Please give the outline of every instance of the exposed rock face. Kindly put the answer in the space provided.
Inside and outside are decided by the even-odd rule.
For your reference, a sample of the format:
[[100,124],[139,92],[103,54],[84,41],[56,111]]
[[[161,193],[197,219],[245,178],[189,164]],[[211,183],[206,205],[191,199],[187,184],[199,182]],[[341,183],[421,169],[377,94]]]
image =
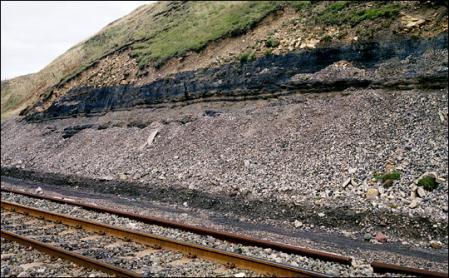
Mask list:
[[[447,59],[441,59],[441,54],[432,55],[436,50],[447,56],[447,35],[443,34],[436,38],[425,40],[406,39],[385,43],[368,43],[329,48],[320,48],[277,56],[267,56],[245,64],[233,63],[219,67],[180,73],[141,86],[123,85],[102,88],[80,87],[72,90],[50,106],[48,110],[28,115],[26,119],[30,121],[37,121],[56,118],[63,118],[81,115],[91,115],[116,110],[127,110],[136,107],[144,107],[182,102],[187,103],[203,100],[236,100],[272,97],[295,90],[306,92],[317,92],[341,90],[351,87],[369,87],[377,88],[390,87],[404,89],[424,87],[439,88],[445,87],[447,82]],[[337,61],[347,61],[342,64]]]

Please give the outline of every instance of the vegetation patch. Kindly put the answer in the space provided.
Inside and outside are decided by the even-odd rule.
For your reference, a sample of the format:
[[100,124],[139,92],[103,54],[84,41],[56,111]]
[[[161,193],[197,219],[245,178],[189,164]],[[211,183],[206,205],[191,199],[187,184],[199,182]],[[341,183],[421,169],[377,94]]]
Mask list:
[[241,63],[245,63],[250,61],[255,60],[255,50],[249,50],[242,53],[239,58],[240,62]]
[[276,38],[269,37],[265,42],[265,46],[271,48],[276,47],[280,44],[279,40],[275,39]]
[[394,170],[390,172],[378,173],[374,173],[373,177],[377,180],[379,180],[383,182],[385,186],[386,185],[391,186],[392,184],[391,182],[387,183],[384,182],[389,181],[399,180],[401,176],[400,172],[396,170]]
[[424,176],[418,181],[417,185],[422,187],[426,190],[428,191],[432,191],[438,187],[438,184],[435,177],[431,176]]
[[312,5],[311,1],[290,1],[289,4],[298,12],[299,12],[307,8]]
[[269,56],[273,55],[272,50],[271,49],[267,49],[264,53],[264,56]]
[[256,23],[272,12],[282,7],[284,3],[274,1],[258,2],[208,2],[186,3],[182,10],[176,11],[176,16],[172,16],[170,22],[166,24],[167,28],[153,37],[134,44],[132,48],[132,55],[137,60],[139,67],[143,68],[151,62],[161,65],[167,60],[172,57],[179,56],[189,51],[200,51],[210,42],[225,37],[238,35],[243,33],[254,27]]
[[351,26],[354,26],[365,20],[371,20],[379,18],[392,18],[398,15],[399,13],[399,9],[397,5],[393,4],[389,4],[378,8],[374,8],[364,9],[360,11],[354,12],[350,17],[348,21]]
[[332,36],[328,35],[325,35],[321,40],[326,43],[328,43],[332,42],[333,39]]
[[326,7],[326,8],[318,18],[318,21],[326,25],[334,25],[347,24],[353,27],[359,24],[364,21],[368,20],[372,20],[380,18],[384,18],[389,19],[396,17],[399,13],[400,9],[398,5],[393,3],[393,4],[374,3],[374,7],[365,7],[359,3],[355,2],[350,3],[349,1],[338,1]]
[[350,4],[349,3],[348,1],[336,1],[336,2],[328,6],[325,11],[327,13],[332,13],[341,11]]

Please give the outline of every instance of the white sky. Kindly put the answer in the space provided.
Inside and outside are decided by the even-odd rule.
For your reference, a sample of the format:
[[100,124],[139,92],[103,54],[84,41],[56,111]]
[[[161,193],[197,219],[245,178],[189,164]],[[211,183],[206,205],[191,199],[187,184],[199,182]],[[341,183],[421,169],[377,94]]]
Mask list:
[[137,7],[155,1],[88,1],[84,2],[68,1],[39,1],[27,2],[1,1],[1,80],[39,71],[57,57],[74,45],[91,36],[109,23],[129,13]]

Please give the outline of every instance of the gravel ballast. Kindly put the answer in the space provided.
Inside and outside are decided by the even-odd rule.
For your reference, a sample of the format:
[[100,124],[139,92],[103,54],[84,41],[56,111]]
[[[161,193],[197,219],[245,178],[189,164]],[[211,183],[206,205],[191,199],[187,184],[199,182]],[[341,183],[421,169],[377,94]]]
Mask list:
[[[55,203],[43,200],[38,200],[14,194],[6,193],[2,193],[2,199],[47,210],[58,213],[65,213],[75,216],[102,222],[107,224],[116,225],[126,228],[130,228],[145,232],[198,244],[250,256],[266,259],[280,263],[288,264],[316,271],[330,274],[338,276],[384,276],[372,272],[372,269],[366,261],[355,258],[352,266],[347,266],[336,263],[326,262],[319,260],[297,255],[283,253],[274,250],[235,244],[216,239],[210,236],[203,236],[170,228],[161,227],[156,225],[151,225],[113,215],[88,211],[80,208],[68,205]],[[62,243],[68,241],[62,239]]]
[[131,242],[127,242],[108,236],[100,236],[97,234],[68,227],[64,225],[41,220],[15,213],[8,213],[2,210],[2,214],[7,214],[2,219],[2,228],[30,238],[63,248],[97,260],[139,273],[144,276],[176,276],[201,277],[232,276],[241,273],[245,276],[260,276],[255,273],[237,268],[227,268],[222,265],[196,258],[188,258],[180,253],[159,249],[153,249],[137,243]]
[[110,277],[107,273],[97,271],[78,266],[75,264],[58,258],[54,258],[31,248],[22,246],[17,243],[1,238],[1,277]]

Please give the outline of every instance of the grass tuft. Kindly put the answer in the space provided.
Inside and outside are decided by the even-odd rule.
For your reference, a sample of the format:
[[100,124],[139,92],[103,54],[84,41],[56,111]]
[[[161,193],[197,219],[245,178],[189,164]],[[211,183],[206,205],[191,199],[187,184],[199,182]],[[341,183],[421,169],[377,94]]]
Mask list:
[[375,173],[373,176],[375,179],[383,181],[390,180],[399,180],[401,176],[400,172],[396,170],[392,170],[394,171],[383,173]]
[[431,176],[424,176],[418,181],[417,185],[422,187],[426,190],[428,191],[432,191],[438,187],[438,183],[436,181],[435,177]]
[[255,50],[249,50],[242,53],[239,58],[240,59],[240,63],[242,63],[242,64],[250,61],[255,60]]
[[279,40],[275,39],[276,38],[269,37],[265,42],[265,46],[271,48],[277,47],[280,43]]
[[322,14],[318,17],[318,21],[326,25],[336,25],[347,24],[353,27],[359,24],[364,21],[377,19],[380,18],[391,19],[398,15],[400,10],[398,5],[394,3],[387,4],[377,3],[375,7],[365,8],[362,6],[352,6],[356,4],[346,1],[339,1],[326,7]]

